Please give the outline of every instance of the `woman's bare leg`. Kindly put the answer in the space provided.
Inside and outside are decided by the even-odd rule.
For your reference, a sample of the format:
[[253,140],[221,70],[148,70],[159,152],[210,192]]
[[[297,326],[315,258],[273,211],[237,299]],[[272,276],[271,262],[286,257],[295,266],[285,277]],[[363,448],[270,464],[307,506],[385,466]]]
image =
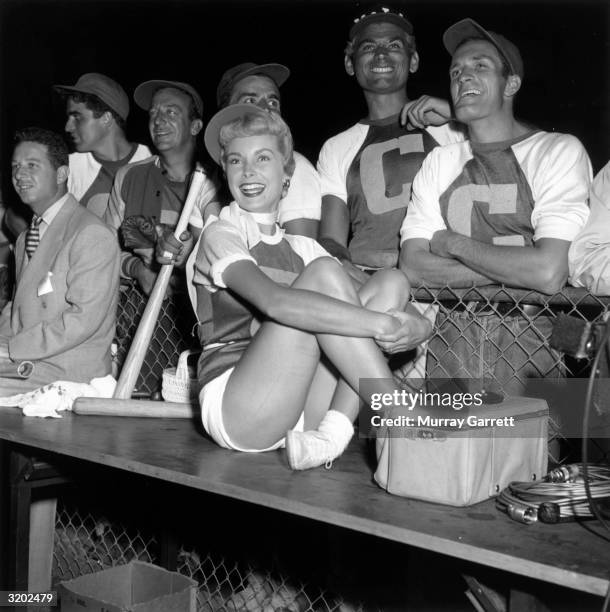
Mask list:
[[[328,412],[318,410],[318,414],[322,413],[322,419],[315,431],[296,432],[288,431],[286,446],[290,465],[294,469],[305,469],[329,462],[343,452],[344,448],[338,447],[337,440],[342,440],[346,447],[349,440],[346,422],[352,423],[357,417],[362,400],[357,392],[359,386],[345,377],[340,377],[337,382]],[[377,273],[357,291],[362,304],[369,309],[384,312],[392,308],[404,311],[409,297],[409,286],[405,276],[398,270],[384,270]],[[375,392],[392,392],[395,388],[391,373],[386,363],[384,378],[377,378],[375,385]],[[322,345],[330,362],[336,363],[338,358]],[[328,381],[331,373],[317,372],[317,379]],[[376,378],[373,376],[363,376],[360,378]],[[321,364],[320,369],[325,367]]]
[[[303,410],[320,358],[320,347],[348,383],[344,391],[339,392],[340,408],[345,411],[348,418],[353,420],[358,408],[357,390],[360,377],[378,379],[385,392],[390,390],[392,378],[382,353],[371,338],[356,338],[326,334],[314,334],[268,321],[263,324],[239,362],[228,382],[223,401],[223,421],[228,434],[237,445],[252,448],[265,448],[277,442],[295,425]],[[294,283],[294,287],[312,290],[355,304],[361,303],[352,283],[339,264],[326,258],[311,263]],[[350,397],[349,408],[344,403],[344,397]]]

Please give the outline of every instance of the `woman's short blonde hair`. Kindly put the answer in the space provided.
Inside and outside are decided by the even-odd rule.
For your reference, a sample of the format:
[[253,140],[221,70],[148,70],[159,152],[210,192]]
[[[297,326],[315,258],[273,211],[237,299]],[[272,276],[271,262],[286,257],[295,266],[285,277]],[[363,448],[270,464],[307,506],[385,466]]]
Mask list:
[[288,176],[292,176],[295,166],[293,151],[293,139],[289,128],[280,115],[272,111],[264,111],[255,107],[252,113],[247,113],[222,126],[219,135],[219,141],[221,149],[221,157],[224,165],[225,159],[225,152],[228,145],[233,139],[238,138],[259,135],[275,135],[284,160],[284,170]]

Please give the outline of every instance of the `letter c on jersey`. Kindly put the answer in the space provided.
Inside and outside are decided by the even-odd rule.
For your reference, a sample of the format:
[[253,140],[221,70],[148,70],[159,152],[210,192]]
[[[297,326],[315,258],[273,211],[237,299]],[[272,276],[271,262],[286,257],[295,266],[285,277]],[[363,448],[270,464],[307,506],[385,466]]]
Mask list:
[[[517,198],[517,184],[503,184],[477,185],[471,184],[459,187],[451,194],[447,209],[447,224],[451,230],[468,237],[472,237],[472,210],[475,203],[487,203],[489,207],[489,214],[513,214],[517,212],[516,204]],[[525,246],[524,236],[518,235],[493,237],[493,245],[516,246]]]
[[383,165],[384,155],[390,151],[398,149],[401,155],[416,153],[423,154],[423,137],[418,134],[408,134],[399,138],[368,145],[362,152],[360,162],[360,174],[362,189],[370,212],[374,214],[383,214],[401,208],[406,208],[410,198],[411,182],[403,183],[402,193],[392,197],[386,197],[386,184]]

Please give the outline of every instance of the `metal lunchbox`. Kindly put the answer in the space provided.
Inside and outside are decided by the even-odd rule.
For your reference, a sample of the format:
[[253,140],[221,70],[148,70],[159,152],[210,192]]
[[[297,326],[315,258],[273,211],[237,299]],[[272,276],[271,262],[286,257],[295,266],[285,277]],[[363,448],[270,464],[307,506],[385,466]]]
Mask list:
[[376,444],[378,464],[374,477],[376,482],[391,494],[454,506],[466,506],[476,504],[497,494],[512,481],[526,481],[540,479],[547,473],[547,454],[548,406],[545,400],[523,397],[509,397],[496,404],[485,404],[463,410],[432,410],[426,407],[416,406],[411,410],[401,407],[390,412],[390,420],[378,430]]

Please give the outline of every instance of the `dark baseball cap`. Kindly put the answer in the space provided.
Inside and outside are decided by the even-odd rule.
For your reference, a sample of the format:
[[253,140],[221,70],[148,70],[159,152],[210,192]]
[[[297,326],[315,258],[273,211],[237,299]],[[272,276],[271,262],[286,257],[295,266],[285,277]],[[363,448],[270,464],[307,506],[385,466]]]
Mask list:
[[259,115],[264,116],[273,111],[266,110],[252,104],[233,104],[225,107],[216,113],[210,120],[205,130],[204,137],[204,142],[207,150],[212,159],[219,164],[221,163],[221,148],[219,142],[220,131],[223,126],[239,118],[249,115]]
[[192,86],[187,83],[163,80],[149,80],[138,85],[134,92],[134,100],[139,107],[147,111],[150,109],[154,95],[159,89],[172,88],[180,90],[188,94],[193,100],[199,117],[203,116],[203,103],[202,99],[196,90]]
[[512,73],[524,78],[524,69],[522,57],[516,45],[501,35],[487,30],[470,18],[466,18],[456,23],[447,29],[443,36],[443,43],[448,52],[453,55],[458,47],[467,39],[472,38],[482,38],[494,45],[500,54],[507,63]]
[[102,74],[96,73],[86,73],[81,76],[74,85],[54,85],[53,89],[61,94],[82,93],[93,95],[97,97],[110,108],[120,117],[125,121],[129,113],[129,100],[127,94],[117,82],[110,78]]
[[246,62],[233,67],[224,72],[217,88],[217,105],[221,106],[224,100],[230,98],[230,93],[236,83],[248,76],[257,75],[262,75],[268,77],[275,83],[278,88],[287,80],[290,75],[290,70],[285,66],[277,63],[257,64],[250,62]]
[[404,15],[403,13],[390,5],[378,5],[354,19],[354,23],[351,27],[349,34],[349,39],[352,40],[367,26],[372,23],[391,23],[401,28],[409,35],[413,35],[414,30],[412,25]]

